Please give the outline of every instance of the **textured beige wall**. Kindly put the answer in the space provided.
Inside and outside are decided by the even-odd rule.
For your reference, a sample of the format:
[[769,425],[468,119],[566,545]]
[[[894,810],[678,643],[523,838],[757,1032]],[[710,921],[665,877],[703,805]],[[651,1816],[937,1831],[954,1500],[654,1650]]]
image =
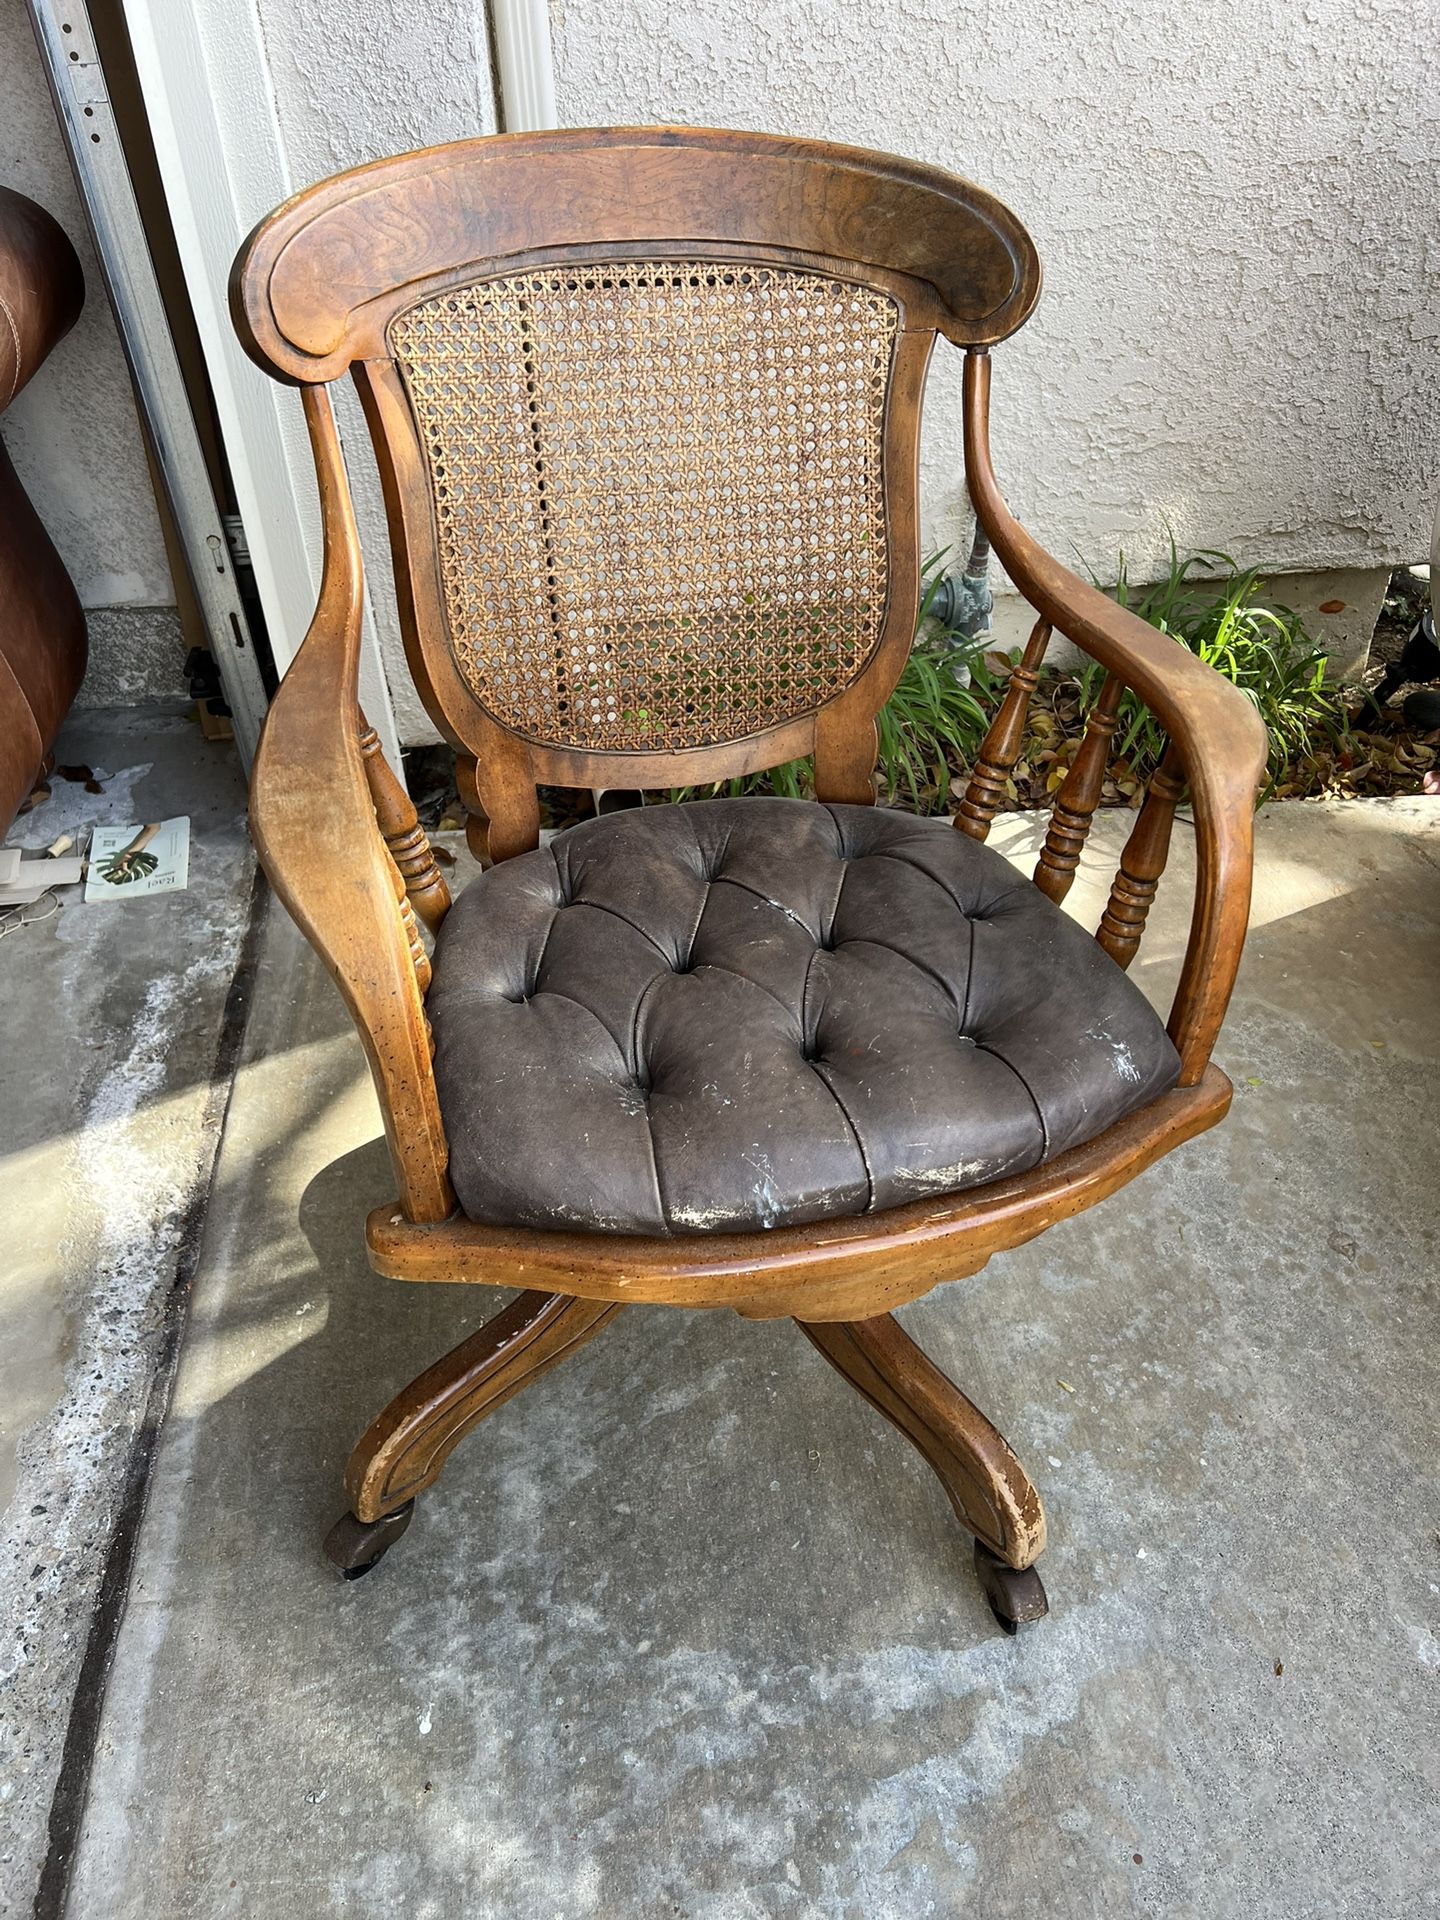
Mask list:
[[[1138,9],[1098,0],[731,0],[553,0],[560,118],[570,126],[631,121],[732,125],[831,138],[934,160],[997,190],[1030,226],[1046,266],[1046,294],[1027,329],[997,353],[994,433],[998,468],[1014,508],[1055,551],[1108,574],[1121,547],[1141,578],[1160,567],[1167,517],[1182,545],[1221,546],[1274,569],[1372,565],[1423,557],[1440,484],[1437,270],[1436,14],[1426,0],[1166,0]],[[924,474],[925,521],[936,542],[959,539],[965,522],[955,353],[940,348],[931,385]]]
[[32,198],[58,219],[77,248],[85,274],[87,303],[76,327],[0,421],[0,431],[23,483],[71,572],[86,609],[101,610],[91,622],[91,673],[86,693],[123,700],[160,690],[181,692],[183,655],[173,614],[174,596],[126,368],[23,0],[0,0],[0,182]]
[[[314,0],[302,10],[290,0],[255,0],[267,50],[277,120],[295,190],[347,168],[393,153],[496,131],[484,0]],[[398,623],[382,499],[363,417],[349,385],[336,391],[337,410],[361,527],[375,628],[387,669],[399,738],[406,745],[436,737],[411,687]]]

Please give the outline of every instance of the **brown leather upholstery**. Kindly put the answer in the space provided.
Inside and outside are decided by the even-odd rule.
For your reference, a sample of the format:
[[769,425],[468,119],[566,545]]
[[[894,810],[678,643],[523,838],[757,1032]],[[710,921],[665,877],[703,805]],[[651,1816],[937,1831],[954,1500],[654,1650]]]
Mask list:
[[[29,791],[83,678],[86,662],[86,628],[79,600],[59,555],[23,489],[4,448],[0,444],[0,839]],[[77,319],[85,296],[79,259],[59,224],[41,208],[16,192],[0,186],[0,414],[8,407]]]
[[485,873],[462,894],[441,928],[428,1004],[455,1193],[471,1218],[495,1223],[655,1234],[772,1227],[954,1191],[1023,1170],[1092,1136],[1176,1083],[1179,1059],[1149,1003],[1095,942],[994,851],[939,822],[884,809],[752,798],[661,806],[601,816]]

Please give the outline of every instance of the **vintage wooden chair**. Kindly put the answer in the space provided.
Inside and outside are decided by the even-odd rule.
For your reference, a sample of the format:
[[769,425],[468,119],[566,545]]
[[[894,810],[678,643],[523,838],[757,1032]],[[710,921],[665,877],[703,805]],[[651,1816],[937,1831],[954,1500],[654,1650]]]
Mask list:
[[[1234,687],[1044,554],[1006,510],[987,448],[990,349],[1026,321],[1041,287],[1034,245],[1008,209],[962,178],[868,151],[745,133],[652,128],[496,136],[380,161],[302,192],[262,223],[240,252],[232,282],[234,321],[252,358],[301,390],[322,496],[326,564],[315,620],[273,703],[253,771],[253,832],[272,885],[331,970],[360,1030],[379,1092],[399,1196],[367,1220],[371,1265],[392,1278],[519,1287],[519,1297],[395,1398],[355,1448],[328,1554],[351,1577],[376,1564],[465,1432],[634,1301],[788,1317],[930,1463],[971,1534],[984,1593],[1007,1629],[1047,1610],[1035,1563],[1046,1537],[1039,1495],[1002,1436],[902,1332],[891,1311],[1101,1199],[1226,1112],[1232,1088],[1210,1059],[1245,937],[1262,727]],[[1039,616],[953,825],[874,807],[875,716],[903,669],[918,610],[917,445],[923,382],[936,334],[963,349],[967,485],[994,549]],[[409,666],[431,718],[455,751],[472,846],[488,867],[453,906],[414,811],[356,707],[362,561],[327,386],[347,370],[358,384],[382,473]],[[1100,661],[1109,676],[1059,800],[1033,885],[985,846],[1052,628]],[[1095,938],[1059,910],[1096,807],[1123,687],[1149,704],[1172,742],[1137,816]],[[1199,874],[1193,924],[1167,1032],[1123,972],[1139,943],[1183,789],[1193,805]],[[711,782],[813,753],[816,803],[747,798],[604,812],[538,848],[537,782],[616,792]]]

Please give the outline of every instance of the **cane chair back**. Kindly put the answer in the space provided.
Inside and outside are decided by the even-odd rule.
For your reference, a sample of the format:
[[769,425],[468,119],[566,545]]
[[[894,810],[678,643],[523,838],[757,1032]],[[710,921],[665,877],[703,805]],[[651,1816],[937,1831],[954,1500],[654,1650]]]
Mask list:
[[537,270],[473,283],[413,307],[391,323],[390,342],[410,400],[429,477],[449,645],[462,678],[495,721],[534,743],[616,752],[702,747],[744,738],[811,711],[847,689],[873,657],[884,630],[890,574],[883,436],[899,319],[898,302],[869,288],[815,273],[755,264],[653,259]]

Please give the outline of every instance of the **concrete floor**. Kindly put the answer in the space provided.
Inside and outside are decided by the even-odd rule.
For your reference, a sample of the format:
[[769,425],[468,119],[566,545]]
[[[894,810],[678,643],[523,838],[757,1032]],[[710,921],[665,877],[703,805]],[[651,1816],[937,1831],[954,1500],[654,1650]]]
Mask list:
[[[904,1323],[1011,1436],[1048,1502],[1050,1619],[1007,1641],[980,1602],[950,1510],[922,1463],[787,1326],[638,1308],[470,1438],[383,1568],[347,1587],[319,1557],[349,1443],[389,1393],[501,1303],[475,1290],[404,1289],[368,1274],[360,1241],[363,1211],[392,1191],[373,1098],[340,1001],[281,914],[267,915],[254,1002],[218,1163],[185,1344],[101,1721],[67,1912],[83,1919],[322,1915],[881,1920],[919,1915],[1414,1916],[1440,1914],[1434,1866],[1440,1739],[1440,1513],[1434,1481],[1437,1236],[1434,1093],[1439,1040],[1440,842],[1434,801],[1281,806],[1263,815],[1255,932],[1219,1059],[1238,1083],[1232,1118],[1098,1209],[904,1311]],[[1137,975],[1163,1001],[1184,943],[1185,834]]]
[[[244,786],[232,748],[207,744],[181,707],[75,715],[56,746],[61,764],[90,764],[104,791],[55,779],[51,799],[15,823],[8,843],[38,850],[70,831],[82,850],[88,826],[189,814],[193,828],[188,892],[110,905],[82,905],[78,887],[61,890],[62,911],[0,941],[4,1047],[0,1054],[0,1210],[8,1228],[0,1275],[0,1914],[29,1913],[54,1828],[62,1851],[83,1790],[88,1717],[98,1709],[109,1618],[122,1600],[127,1556],[190,1276],[233,1063],[225,1017],[249,916],[253,862],[245,829]],[[234,1040],[243,1009],[229,1005]]]

